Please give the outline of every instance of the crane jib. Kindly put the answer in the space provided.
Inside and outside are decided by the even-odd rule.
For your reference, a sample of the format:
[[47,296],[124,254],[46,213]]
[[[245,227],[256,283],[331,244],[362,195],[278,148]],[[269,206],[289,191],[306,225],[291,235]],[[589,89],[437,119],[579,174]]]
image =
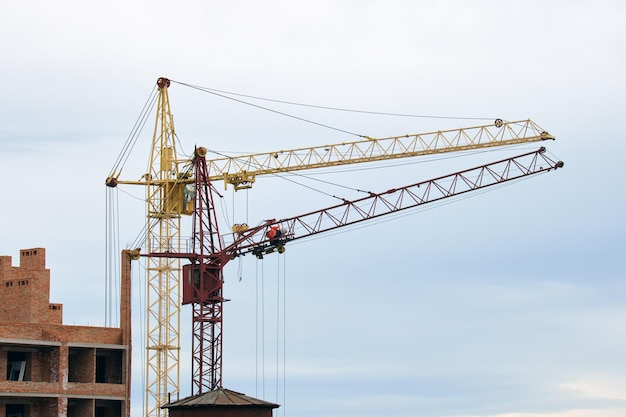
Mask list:
[[[233,243],[223,250],[229,254],[229,259],[250,253],[260,258],[265,254],[284,251],[284,245],[289,241],[308,237],[336,229],[423,205],[517,179],[544,172],[555,170],[564,166],[563,161],[554,161],[545,155],[545,148],[541,146],[538,150],[493,162],[447,175],[378,193],[371,193],[367,196],[352,201],[346,200],[342,203],[305,214],[279,220],[268,221],[262,225],[235,235]],[[263,233],[275,224],[285,230],[282,238],[273,242]]]

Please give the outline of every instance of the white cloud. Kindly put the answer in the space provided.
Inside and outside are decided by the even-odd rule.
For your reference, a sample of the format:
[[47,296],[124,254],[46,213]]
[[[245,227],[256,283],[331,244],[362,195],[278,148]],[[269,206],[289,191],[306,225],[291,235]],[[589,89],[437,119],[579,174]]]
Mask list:
[[610,374],[601,376],[591,377],[584,378],[580,380],[567,383],[562,385],[563,388],[577,392],[589,397],[601,399],[611,399],[625,401],[626,403],[626,378]]
[[[511,413],[491,415],[487,417],[623,417],[626,413],[626,408],[614,408],[591,409],[579,409],[546,413],[538,412],[540,413]],[[479,417],[477,416],[457,416],[460,417]]]

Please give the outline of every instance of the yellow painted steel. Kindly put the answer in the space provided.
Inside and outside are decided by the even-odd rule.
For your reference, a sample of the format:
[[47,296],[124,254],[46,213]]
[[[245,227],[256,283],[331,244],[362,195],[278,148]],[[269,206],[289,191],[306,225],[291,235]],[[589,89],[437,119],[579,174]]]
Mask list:
[[146,371],[145,384],[146,416],[151,417],[167,416],[167,411],[160,408],[168,402],[168,394],[176,398],[180,390],[180,287],[180,261],[176,259],[149,256],[151,253],[180,252],[180,214],[183,206],[178,203],[178,198],[182,198],[181,177],[176,160],[175,134],[167,90],[169,83],[160,79],[158,84],[159,90],[157,115],[155,123],[148,174],[144,176],[147,193],[147,235],[146,246],[147,262],[146,266],[147,286],[146,343]]
[[[507,122],[497,119],[493,124],[381,138],[367,138],[356,141],[333,144],[235,156],[206,159],[211,181],[224,181],[225,187],[231,184],[236,190],[251,188],[257,176],[361,163],[437,154],[451,152],[456,152],[556,139],[530,119]],[[121,184],[143,184],[143,181],[115,181]],[[188,183],[194,182],[191,178],[182,181]]]
[[369,138],[352,142],[245,155],[207,160],[211,181],[223,180],[226,186],[231,183],[236,190],[251,187],[258,175],[274,174],[287,172],[393,159],[462,151],[532,142],[555,138],[530,120],[526,120],[507,122],[497,119],[493,124],[432,132],[382,138]]

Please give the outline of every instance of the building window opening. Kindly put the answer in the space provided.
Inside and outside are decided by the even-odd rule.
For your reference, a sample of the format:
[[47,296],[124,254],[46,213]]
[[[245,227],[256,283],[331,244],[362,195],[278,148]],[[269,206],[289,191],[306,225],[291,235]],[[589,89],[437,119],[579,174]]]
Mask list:
[[94,399],[80,399],[68,398],[67,417],[77,417],[94,416]]
[[94,371],[95,371],[94,360],[95,355],[94,353],[94,349],[78,348],[69,348],[68,369],[68,382],[93,383],[95,378]]
[[107,357],[98,355],[96,358],[96,382],[99,383],[103,383],[107,382],[106,373],[107,375]]
[[113,400],[96,400],[95,405],[95,417],[122,417],[122,402]]
[[26,405],[24,404],[6,404],[5,413],[6,413],[6,417],[26,417]]
[[25,352],[7,352],[7,380],[14,381],[25,381],[30,380],[27,373],[27,366],[28,354]]
[[98,350],[96,354],[96,369],[95,382],[100,383],[106,383],[121,384],[123,376],[123,369],[122,365],[124,352],[116,350]]

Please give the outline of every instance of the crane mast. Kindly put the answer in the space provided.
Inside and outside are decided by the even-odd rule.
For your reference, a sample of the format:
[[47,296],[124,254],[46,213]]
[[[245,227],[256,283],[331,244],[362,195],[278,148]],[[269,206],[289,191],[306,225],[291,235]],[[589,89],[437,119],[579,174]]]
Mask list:
[[[205,156],[206,148],[196,148],[194,156],[196,201],[193,223],[192,249],[195,251],[187,256],[193,263],[183,266],[183,279],[186,285],[182,288],[193,289],[191,293],[183,292],[183,304],[188,304],[192,299],[192,322],[193,326],[192,347],[192,395],[222,387],[222,343],[223,279],[221,263],[215,256],[223,252],[223,243],[219,231],[213,195],[214,190],[209,180]],[[197,284],[190,287],[191,283]]]
[[182,266],[183,285],[182,304],[192,304],[192,321],[193,325],[192,348],[192,396],[222,387],[222,328],[223,294],[223,267],[229,260],[224,258],[223,241],[219,231],[214,199],[214,189],[209,178],[206,160],[206,148],[195,148],[193,161],[194,183],[194,207],[191,252],[167,251],[150,254],[154,257],[185,259],[192,263]]
[[146,190],[146,232],[143,247],[143,256],[147,257],[146,266],[146,315],[145,319],[146,331],[145,395],[146,417],[159,417],[168,413],[160,408],[167,403],[169,395],[178,395],[180,388],[180,273],[180,260],[176,258],[157,256],[153,254],[181,251],[181,214],[193,214],[193,204],[185,206],[186,187],[190,174],[179,169],[182,163],[188,165],[187,161],[178,161],[177,157],[174,125],[169,102],[168,89],[170,82],[167,78],[159,78],[157,82],[158,91],[156,116],[151,146],[148,170],[139,181],[118,181],[119,172],[112,172],[105,182],[108,187],[114,188],[120,183],[144,185]]
[[177,206],[171,203],[171,195],[180,179],[178,165],[175,160],[176,154],[175,132],[168,94],[169,80],[159,78],[157,85],[159,90],[158,105],[151,150],[148,174],[146,178],[147,199],[147,235],[145,248],[147,256],[146,274],[147,278],[146,350],[146,393],[147,415],[157,417],[165,413],[161,408],[167,401],[168,395],[175,395],[179,393],[180,329],[180,261],[174,258],[152,257],[152,253],[171,251],[180,251],[181,237],[181,216]]

